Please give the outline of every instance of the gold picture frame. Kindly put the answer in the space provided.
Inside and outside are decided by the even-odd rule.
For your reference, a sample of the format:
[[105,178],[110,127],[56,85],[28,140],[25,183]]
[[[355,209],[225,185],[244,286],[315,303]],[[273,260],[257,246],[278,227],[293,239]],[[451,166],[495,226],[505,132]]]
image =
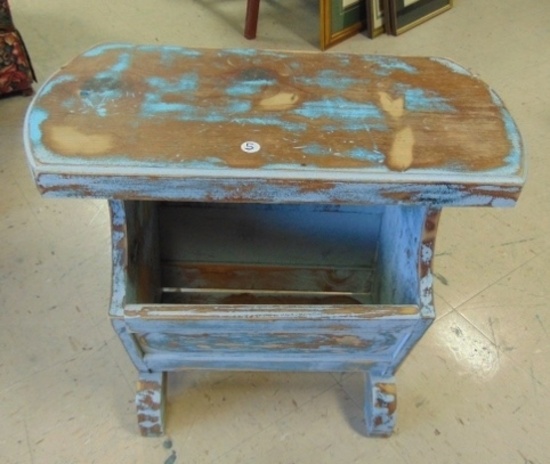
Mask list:
[[366,20],[366,4],[364,0],[320,0],[320,44],[322,51],[358,33],[367,27]]

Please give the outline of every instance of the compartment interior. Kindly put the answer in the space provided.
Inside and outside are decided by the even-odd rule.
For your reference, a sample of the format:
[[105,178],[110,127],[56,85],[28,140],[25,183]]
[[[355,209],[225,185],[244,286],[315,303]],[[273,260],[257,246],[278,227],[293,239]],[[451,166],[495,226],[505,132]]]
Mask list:
[[124,202],[128,254],[126,304],[221,305],[365,305],[379,304],[404,305],[419,304],[419,266],[420,244],[427,208],[417,206],[363,206],[306,204],[295,205],[158,202]]
[[376,259],[383,207],[371,207],[314,205],[207,204],[166,202],[158,204],[158,215],[161,303],[183,304],[371,304],[377,300],[375,278]]

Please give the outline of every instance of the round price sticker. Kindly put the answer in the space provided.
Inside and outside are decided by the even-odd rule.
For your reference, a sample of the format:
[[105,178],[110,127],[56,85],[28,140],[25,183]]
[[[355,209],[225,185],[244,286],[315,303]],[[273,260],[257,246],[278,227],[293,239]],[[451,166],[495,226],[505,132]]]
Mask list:
[[248,142],[244,142],[241,146],[242,151],[246,153],[257,153],[261,148],[260,144],[256,142],[250,141],[246,141]]

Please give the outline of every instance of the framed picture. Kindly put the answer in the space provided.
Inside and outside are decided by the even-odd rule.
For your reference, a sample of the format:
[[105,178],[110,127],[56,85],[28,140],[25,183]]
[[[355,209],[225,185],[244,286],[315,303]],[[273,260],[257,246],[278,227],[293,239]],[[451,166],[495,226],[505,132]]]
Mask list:
[[385,29],[384,15],[385,7],[385,0],[366,0],[367,4],[366,6],[367,22],[367,36],[370,38],[374,38],[379,35],[383,33]]
[[384,0],[389,4],[387,12],[389,21],[388,22],[392,34],[398,35],[450,9],[453,4],[453,0]]
[[365,0],[320,0],[320,6],[321,10],[320,15],[321,29],[321,49],[324,50],[348,38],[365,29],[366,25],[366,5]]

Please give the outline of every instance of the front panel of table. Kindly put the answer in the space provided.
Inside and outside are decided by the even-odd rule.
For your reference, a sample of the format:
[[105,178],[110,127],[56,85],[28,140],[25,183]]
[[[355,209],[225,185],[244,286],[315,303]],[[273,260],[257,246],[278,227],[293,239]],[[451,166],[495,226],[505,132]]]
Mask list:
[[[133,201],[112,200],[110,204],[113,230],[113,297],[110,311],[114,326],[140,373],[157,372],[157,383],[144,382],[162,389],[162,373],[182,369],[363,372],[376,380],[375,385],[394,385],[393,375],[400,364],[434,319],[432,261],[439,210],[416,206],[375,206],[248,204]],[[386,435],[392,432],[396,411],[380,407],[376,416],[367,401],[367,428],[371,435]],[[147,418],[157,417],[152,423],[140,420],[142,434],[155,434],[162,430],[160,418],[149,412]],[[371,385],[366,395],[371,395],[378,387]],[[375,417],[385,419],[377,425]]]
[[142,351],[144,365],[151,370],[172,370],[180,368],[202,368],[296,370],[310,369],[336,371],[375,369],[385,373],[392,372],[433,318],[433,308],[421,302],[420,249],[427,208],[336,207],[327,205],[244,205],[135,202],[112,202],[113,218],[126,224],[114,251],[124,265],[115,269],[115,297],[110,314],[125,324]]

